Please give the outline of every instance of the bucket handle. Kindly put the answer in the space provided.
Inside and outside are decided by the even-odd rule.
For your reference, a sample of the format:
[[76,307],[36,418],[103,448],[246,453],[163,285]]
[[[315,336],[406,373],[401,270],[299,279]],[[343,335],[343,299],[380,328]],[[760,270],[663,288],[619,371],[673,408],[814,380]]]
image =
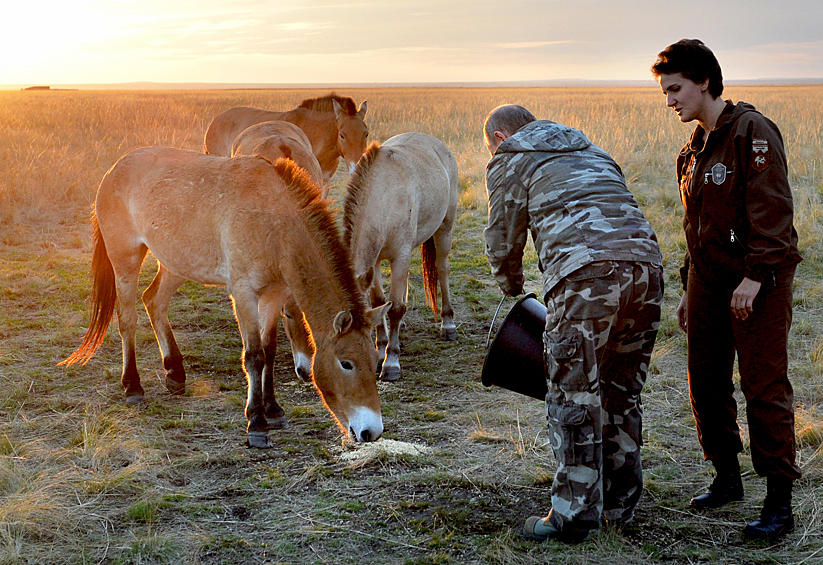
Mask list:
[[506,297],[505,293],[499,304],[496,310],[490,325],[489,331],[487,335],[487,339],[485,345],[485,350],[488,350],[492,332],[493,330],[495,321],[498,314],[507,296]]

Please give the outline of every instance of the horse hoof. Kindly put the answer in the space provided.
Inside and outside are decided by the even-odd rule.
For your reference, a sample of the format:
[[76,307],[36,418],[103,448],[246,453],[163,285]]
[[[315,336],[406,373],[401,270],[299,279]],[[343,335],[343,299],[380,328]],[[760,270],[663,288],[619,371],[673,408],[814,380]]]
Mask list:
[[132,396],[127,396],[125,402],[127,406],[141,407],[145,405],[146,403],[145,399],[143,395],[130,395]]
[[277,417],[267,417],[268,429],[285,429],[289,428],[289,424],[285,415]]
[[268,449],[274,447],[274,443],[270,442],[268,436],[266,432],[249,432],[246,444],[246,448]]
[[166,376],[163,381],[165,386],[169,393],[176,395],[183,395],[185,392],[185,381],[182,382],[176,381]]
[[387,382],[393,382],[399,380],[401,377],[401,372],[399,367],[394,367],[384,366],[380,375],[380,380]]
[[440,335],[441,338],[447,341],[455,341],[457,338],[457,332],[455,327],[450,327],[448,328],[441,328]]

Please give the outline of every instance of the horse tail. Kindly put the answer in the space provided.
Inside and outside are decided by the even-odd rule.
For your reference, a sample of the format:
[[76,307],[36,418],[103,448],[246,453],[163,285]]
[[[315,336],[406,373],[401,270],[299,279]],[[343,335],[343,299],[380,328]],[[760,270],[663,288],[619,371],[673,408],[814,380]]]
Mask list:
[[437,315],[438,311],[437,294],[438,278],[436,264],[437,253],[433,235],[421,245],[421,250],[422,270],[424,285],[424,290],[427,303]]
[[72,365],[79,362],[84,365],[90,360],[103,341],[114,312],[117,300],[114,272],[99,226],[95,210],[91,218],[91,225],[94,248],[91,268],[92,288],[90,298],[91,321],[80,347],[66,359],[58,365]]

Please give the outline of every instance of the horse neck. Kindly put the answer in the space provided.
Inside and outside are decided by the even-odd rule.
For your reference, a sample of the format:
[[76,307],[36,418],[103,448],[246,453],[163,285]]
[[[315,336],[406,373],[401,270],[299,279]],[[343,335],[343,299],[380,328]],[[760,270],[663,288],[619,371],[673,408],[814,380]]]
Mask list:
[[331,332],[333,317],[339,312],[350,308],[347,293],[342,283],[335,277],[333,264],[318,242],[318,238],[307,225],[295,218],[296,225],[284,231],[286,235],[281,241],[280,270],[286,283],[305,316],[314,333]]
[[384,217],[385,211],[380,208],[370,185],[362,187],[358,195],[359,199],[352,221],[351,236],[351,254],[356,274],[361,274],[367,272],[368,268],[375,265],[388,237]]

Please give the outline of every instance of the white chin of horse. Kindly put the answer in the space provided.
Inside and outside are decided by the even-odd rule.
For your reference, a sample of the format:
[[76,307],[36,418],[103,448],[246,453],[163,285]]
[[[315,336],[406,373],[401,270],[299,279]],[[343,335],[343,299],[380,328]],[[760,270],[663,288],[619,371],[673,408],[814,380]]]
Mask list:
[[349,418],[348,427],[348,432],[352,440],[359,442],[368,442],[375,441],[381,437],[383,432],[383,424],[381,415],[370,409],[363,407],[357,407],[353,412]]
[[352,163],[347,163],[350,175],[353,175],[356,165],[356,162],[350,162]]

